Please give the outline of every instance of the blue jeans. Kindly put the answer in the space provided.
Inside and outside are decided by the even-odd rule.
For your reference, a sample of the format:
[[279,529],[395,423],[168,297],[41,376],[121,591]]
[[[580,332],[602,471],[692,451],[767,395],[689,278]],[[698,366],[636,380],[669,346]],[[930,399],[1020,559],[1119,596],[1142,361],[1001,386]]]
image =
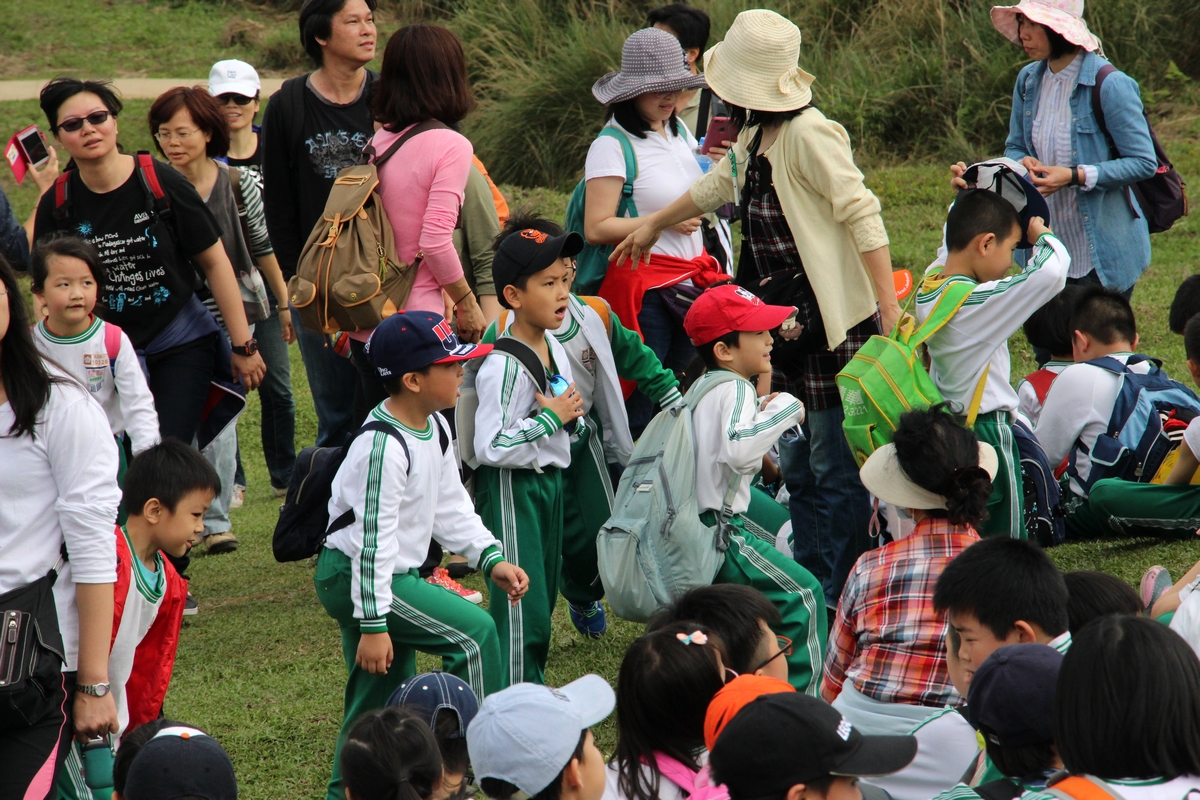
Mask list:
[[348,358],[341,357],[329,346],[325,335],[311,331],[299,324],[299,313],[293,309],[296,331],[318,422],[316,446],[337,446],[343,444],[354,430],[354,409],[355,389],[359,382],[358,371]]
[[836,607],[849,572],[861,554],[872,547],[869,526],[872,511],[869,495],[860,480],[858,468],[842,431],[843,411],[839,405],[833,408],[808,411],[803,428],[806,439],[790,441],[780,438],[779,445],[782,473],[790,495],[790,507],[793,529],[794,559],[822,582],[827,606]]
[[263,453],[273,488],[285,488],[289,484],[296,457],[295,442],[295,407],[292,389],[288,346],[284,341],[277,311],[273,310],[270,317],[256,325],[256,336],[259,346],[259,352],[267,366],[267,373],[258,391],[261,405],[261,437]]
[[[665,368],[678,372],[684,370],[696,354],[695,348],[684,331],[682,324],[671,312],[657,290],[650,290],[643,297],[643,303],[638,319],[644,342],[655,354]],[[631,431],[635,440],[655,414],[655,401],[636,390],[625,402]]]

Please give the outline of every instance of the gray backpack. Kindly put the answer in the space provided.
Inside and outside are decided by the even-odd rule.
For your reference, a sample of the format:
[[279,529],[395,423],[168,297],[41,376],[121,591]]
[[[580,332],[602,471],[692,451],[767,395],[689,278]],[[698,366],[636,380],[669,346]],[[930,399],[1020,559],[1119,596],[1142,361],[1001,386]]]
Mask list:
[[716,528],[701,523],[696,496],[696,456],[692,412],[703,397],[717,385],[743,379],[727,370],[707,371],[688,391],[683,405],[660,412],[643,431],[623,474],[613,502],[613,514],[597,534],[598,570],[610,607],[620,618],[645,623],[654,612],[692,588],[709,585],[724,561],[727,542],[725,527],[732,514],[731,505],[744,477],[735,473],[726,492]]

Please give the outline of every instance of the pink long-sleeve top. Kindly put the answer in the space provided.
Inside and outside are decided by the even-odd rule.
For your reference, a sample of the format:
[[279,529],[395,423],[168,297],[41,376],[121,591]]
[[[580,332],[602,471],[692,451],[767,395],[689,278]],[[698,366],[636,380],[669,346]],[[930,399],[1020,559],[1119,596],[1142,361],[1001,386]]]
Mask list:
[[[453,243],[453,232],[456,226],[473,155],[472,145],[464,136],[447,128],[424,131],[410,140],[379,168],[380,185],[379,192],[394,231],[397,253],[402,262],[412,263],[419,251],[424,255],[406,306],[410,310],[427,310],[441,314],[444,310],[441,287],[463,278],[463,269]],[[376,153],[382,153],[409,128],[396,132],[379,129],[371,139]]]

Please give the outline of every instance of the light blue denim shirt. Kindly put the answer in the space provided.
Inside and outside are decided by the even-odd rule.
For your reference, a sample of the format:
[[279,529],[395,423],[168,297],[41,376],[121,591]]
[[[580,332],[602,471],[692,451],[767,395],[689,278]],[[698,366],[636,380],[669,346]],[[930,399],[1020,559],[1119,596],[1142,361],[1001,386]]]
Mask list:
[[[1070,103],[1073,117],[1072,152],[1074,164],[1095,166],[1099,174],[1094,190],[1077,193],[1091,257],[1103,285],[1122,291],[1131,288],[1150,263],[1151,253],[1148,226],[1132,193],[1128,197],[1124,187],[1154,176],[1157,164],[1136,81],[1117,70],[1105,79],[1101,95],[1106,126],[1121,157],[1115,158],[1092,110],[1092,91],[1099,68],[1108,62],[1094,53],[1086,53]],[[1027,156],[1038,156],[1034,149],[1032,130],[1047,62],[1041,60],[1023,68],[1016,81],[1005,155],[1018,161]]]

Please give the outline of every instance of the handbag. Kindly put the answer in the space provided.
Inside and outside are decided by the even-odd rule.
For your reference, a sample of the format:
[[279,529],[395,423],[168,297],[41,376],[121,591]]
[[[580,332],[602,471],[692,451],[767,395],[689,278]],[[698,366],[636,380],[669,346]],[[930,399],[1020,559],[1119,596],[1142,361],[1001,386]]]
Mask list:
[[64,559],[60,558],[59,562],[43,577],[25,586],[0,595],[0,707],[0,730],[11,731],[32,726],[50,712],[61,699],[55,696],[62,683],[62,669],[65,660],[64,647],[52,590]]

